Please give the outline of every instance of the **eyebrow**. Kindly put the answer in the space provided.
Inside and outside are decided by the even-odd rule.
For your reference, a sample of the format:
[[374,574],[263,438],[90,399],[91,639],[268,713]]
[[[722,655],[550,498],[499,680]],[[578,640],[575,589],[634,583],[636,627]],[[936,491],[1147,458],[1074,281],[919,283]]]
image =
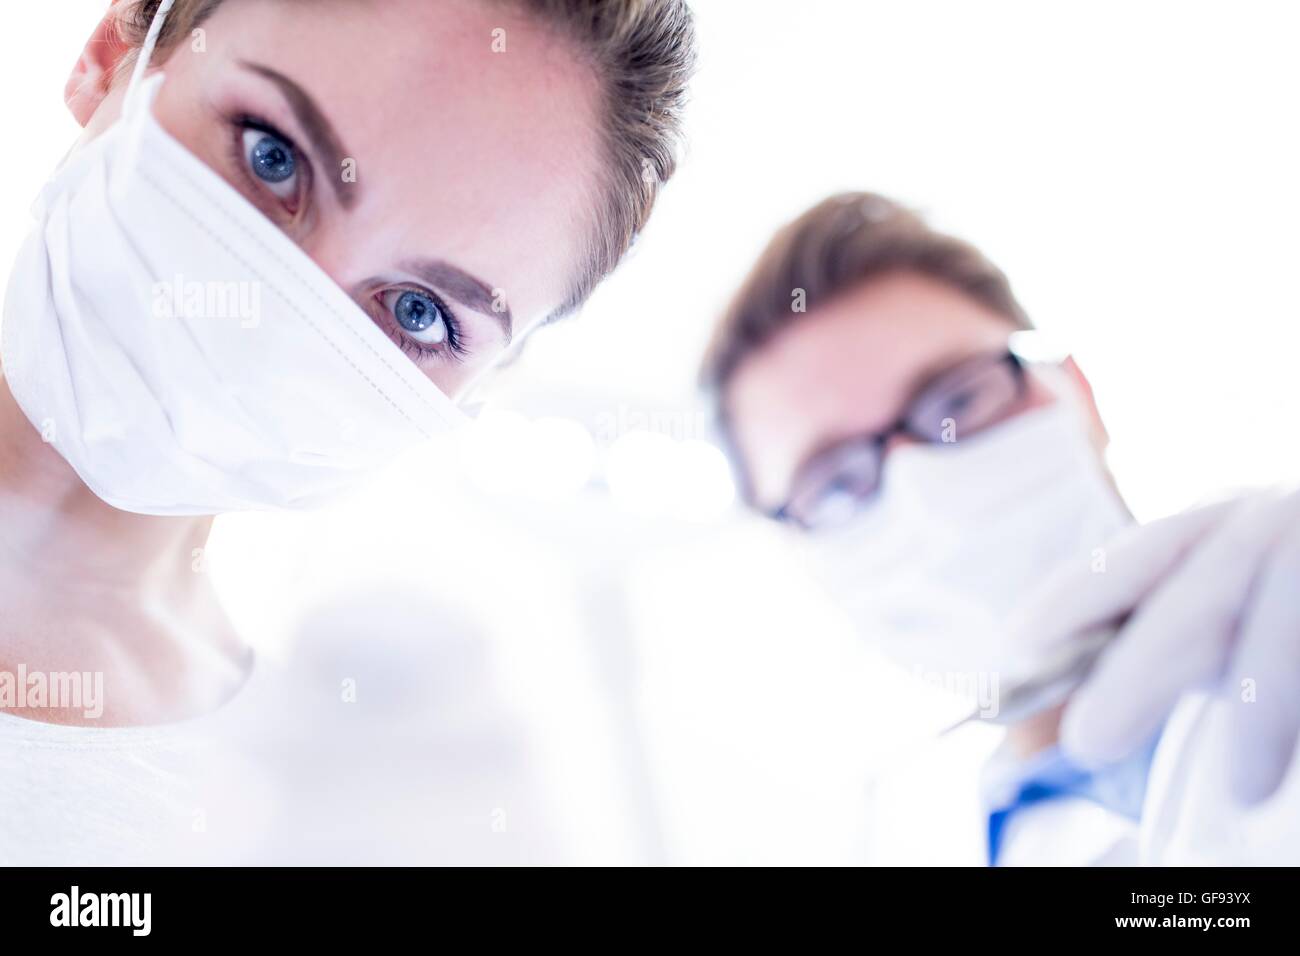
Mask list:
[[513,329],[513,317],[509,308],[492,287],[461,269],[442,260],[424,259],[415,259],[402,262],[402,268],[442,290],[467,307],[496,319],[501,326],[506,344],[510,345]]
[[[339,170],[351,154],[344,149],[335,129],[313,98],[297,83],[283,74],[269,67],[248,61],[240,61],[242,66],[268,80],[278,88],[317,152],[329,160],[334,170]],[[353,207],[357,197],[358,182],[345,182],[342,176],[337,174],[327,177],[340,204],[346,209]]]
[[[484,282],[452,264],[440,260],[416,259],[402,263],[405,269],[444,291],[467,307],[494,318],[499,322],[507,345],[512,342],[513,316],[508,306],[504,306],[495,290]],[[269,67],[249,61],[241,61],[242,66],[270,81],[279,89],[318,153],[332,158],[334,167],[338,169],[350,154],[343,147],[333,126],[310,95],[292,79]],[[345,183],[341,176],[330,176],[330,182],[337,197],[344,209],[351,209],[358,195],[355,189],[344,188],[357,183]]]

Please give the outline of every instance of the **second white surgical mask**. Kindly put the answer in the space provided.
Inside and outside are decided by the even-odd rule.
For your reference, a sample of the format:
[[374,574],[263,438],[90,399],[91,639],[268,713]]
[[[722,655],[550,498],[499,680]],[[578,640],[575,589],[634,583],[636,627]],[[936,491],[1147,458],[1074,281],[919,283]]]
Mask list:
[[809,537],[813,567],[862,633],[902,665],[938,672],[1015,674],[1023,662],[1005,627],[1006,620],[1049,572],[1065,563],[1104,562],[1104,543],[1131,520],[1104,470],[1098,451],[1092,445],[1077,398],[1064,394],[1053,405],[1030,410],[984,432],[951,445],[909,445],[896,448],[886,459],[880,496],[853,524]]
[[18,256],[6,295],[0,352],[8,386],[24,413],[100,498],[120,509],[149,514],[212,514],[239,509],[292,508],[319,504],[351,488],[413,444],[461,423],[463,416],[329,276],[236,190],[171,136],[153,116],[152,105],[164,77],[136,75],[117,124],[75,152],[55,174],[37,202],[37,222]]

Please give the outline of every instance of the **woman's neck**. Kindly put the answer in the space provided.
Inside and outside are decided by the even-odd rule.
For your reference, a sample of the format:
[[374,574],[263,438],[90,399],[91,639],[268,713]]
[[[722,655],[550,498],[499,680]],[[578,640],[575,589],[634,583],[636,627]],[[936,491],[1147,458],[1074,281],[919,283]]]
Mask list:
[[[28,670],[102,670],[109,703],[105,723],[147,723],[194,715],[225,698],[241,679],[246,652],[226,622],[207,578],[203,556],[212,520],[209,516],[157,517],[113,509],[93,494],[61,456],[29,422],[0,377],[0,609],[0,672],[22,665]],[[78,722],[72,714],[21,713],[53,722]]]

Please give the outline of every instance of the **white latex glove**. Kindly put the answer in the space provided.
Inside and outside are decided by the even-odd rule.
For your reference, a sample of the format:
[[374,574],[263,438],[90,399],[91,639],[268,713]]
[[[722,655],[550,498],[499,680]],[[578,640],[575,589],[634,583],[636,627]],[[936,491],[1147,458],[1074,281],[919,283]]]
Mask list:
[[1131,613],[1125,626],[1064,710],[1060,743],[1067,754],[1084,765],[1099,766],[1119,759],[1151,739],[1185,691],[1210,688],[1236,703],[1230,721],[1229,752],[1221,754],[1233,793],[1245,805],[1257,803],[1274,792],[1290,767],[1300,728],[1300,493],[1267,492],[1215,504],[1127,530],[1105,548],[1105,571],[1093,571],[1085,561],[1055,577],[1028,602],[1013,631],[1030,651],[1040,651]]

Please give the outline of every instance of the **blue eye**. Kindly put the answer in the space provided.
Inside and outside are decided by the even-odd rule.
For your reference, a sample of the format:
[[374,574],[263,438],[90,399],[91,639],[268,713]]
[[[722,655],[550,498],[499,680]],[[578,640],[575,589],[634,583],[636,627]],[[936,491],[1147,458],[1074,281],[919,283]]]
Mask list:
[[277,196],[287,199],[293,198],[297,192],[297,161],[294,148],[282,138],[257,128],[247,126],[243,133],[243,144],[247,160],[252,171]]
[[401,328],[413,339],[422,344],[440,344],[448,338],[448,326],[447,319],[439,305],[429,296],[423,293],[408,290],[400,293],[392,307],[393,314]]

